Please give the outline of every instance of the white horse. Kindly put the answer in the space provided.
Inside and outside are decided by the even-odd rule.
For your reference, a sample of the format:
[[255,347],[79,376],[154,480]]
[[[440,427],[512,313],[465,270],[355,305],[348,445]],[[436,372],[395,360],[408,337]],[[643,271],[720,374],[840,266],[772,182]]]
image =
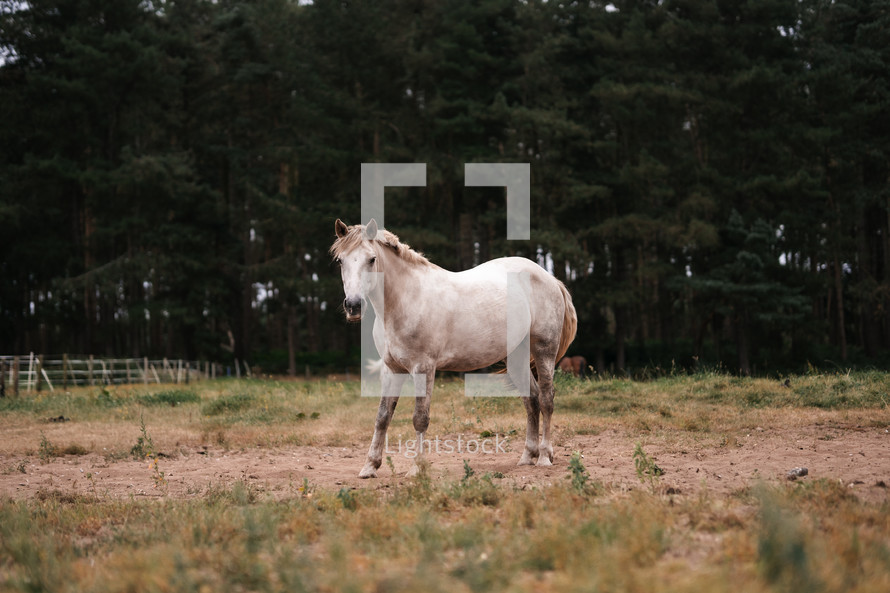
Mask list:
[[[335,224],[336,239],[330,251],[340,265],[345,294],[344,309],[348,321],[360,321],[365,301],[369,302],[377,314],[373,330],[374,340],[383,362],[381,370],[382,396],[367,460],[359,475],[363,478],[375,477],[381,463],[386,435],[404,380],[413,375],[416,396],[413,422],[421,455],[424,435],[428,427],[430,399],[436,370],[465,372],[480,369],[505,360],[524,338],[530,353],[529,397],[522,397],[527,411],[526,445],[518,465],[552,466],[553,452],[550,427],[554,396],[553,379],[555,363],[562,358],[575,336],[578,321],[572,299],[564,285],[535,263],[520,257],[499,258],[459,273],[444,270],[399,241],[398,237],[386,230],[379,231],[373,219],[366,225],[348,226],[338,219]],[[507,335],[508,308],[516,306],[508,301],[508,275],[517,273],[528,279],[527,305],[524,318],[528,326],[519,340]],[[419,454],[408,475],[417,474]],[[543,419],[542,438],[539,444],[539,420]],[[382,284],[374,272],[386,274]]]

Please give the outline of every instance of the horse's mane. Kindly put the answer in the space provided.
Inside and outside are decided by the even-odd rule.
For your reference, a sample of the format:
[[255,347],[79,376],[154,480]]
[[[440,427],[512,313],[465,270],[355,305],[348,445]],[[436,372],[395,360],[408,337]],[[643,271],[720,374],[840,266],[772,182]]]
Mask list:
[[[410,263],[434,267],[435,265],[426,258],[423,254],[412,249],[409,245],[402,243],[394,233],[386,230],[379,231],[375,240],[377,243],[390,249],[403,260]],[[365,225],[354,225],[349,227],[346,234],[335,241],[330,249],[331,256],[340,257],[358,247],[365,238]]]

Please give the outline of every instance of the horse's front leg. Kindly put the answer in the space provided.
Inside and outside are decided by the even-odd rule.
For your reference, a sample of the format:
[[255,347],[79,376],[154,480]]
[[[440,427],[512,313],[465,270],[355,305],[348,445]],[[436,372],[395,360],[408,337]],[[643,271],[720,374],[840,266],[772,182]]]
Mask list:
[[386,440],[386,434],[399,398],[399,393],[407,375],[393,374],[384,366],[381,372],[381,398],[375,425],[375,431],[369,449],[366,463],[359,474],[359,478],[369,478],[376,477],[376,471],[381,466],[384,447]]
[[431,396],[435,375],[435,368],[431,370],[421,371],[416,370],[413,374],[415,391],[415,409],[413,419],[416,436],[417,450],[411,467],[407,473],[408,478],[417,475],[423,462],[423,457],[425,449],[425,434],[428,428],[429,422]]

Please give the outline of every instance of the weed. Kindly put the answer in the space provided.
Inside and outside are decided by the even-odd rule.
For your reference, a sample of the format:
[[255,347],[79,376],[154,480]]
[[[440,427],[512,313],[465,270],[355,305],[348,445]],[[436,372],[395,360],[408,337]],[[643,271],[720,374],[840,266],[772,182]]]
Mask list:
[[165,472],[160,469],[159,462],[157,457],[153,457],[148,460],[148,466],[155,488],[162,488],[166,489],[168,483],[166,479]]
[[342,487],[337,494],[337,498],[342,504],[344,509],[351,510],[355,510],[357,506],[357,502],[355,496],[350,488]]
[[589,480],[589,474],[581,460],[582,456],[580,452],[575,451],[572,456],[569,462],[569,469],[571,476],[571,483],[574,490],[579,493],[584,494],[587,488]]
[[300,497],[308,499],[312,497],[312,488],[311,488],[307,478],[303,478],[303,482],[301,486],[300,486],[298,490]]
[[140,460],[148,458],[154,454],[154,445],[151,436],[148,434],[144,420],[144,416],[140,415],[140,434],[135,445],[131,448],[130,453],[135,459]]
[[468,460],[464,459],[463,461],[464,475],[461,482],[465,483],[476,473],[471,467]]
[[41,437],[38,449],[38,456],[42,462],[47,463],[59,455],[59,448],[48,439],[45,434],[41,430]]
[[502,496],[501,492],[492,481],[492,475],[488,472],[480,478],[475,477],[475,471],[470,468],[469,464],[465,461],[464,465],[465,475],[459,482],[452,484],[449,488],[449,500],[455,500],[465,505],[476,506],[474,505],[497,506]]
[[632,455],[634,462],[637,476],[641,483],[648,483],[654,493],[659,477],[664,474],[664,470],[657,465],[645,452],[642,447],[641,443],[637,442]]
[[130,452],[133,457],[138,460],[146,460],[155,488],[165,488],[168,484],[165,474],[160,468],[158,456],[155,450],[152,438],[148,432],[144,421],[144,417],[140,414],[140,434],[135,445],[131,448]]
[[428,500],[432,497],[433,488],[432,481],[429,470],[429,461],[426,459],[421,459],[417,462],[418,470],[414,477],[409,480],[405,488],[401,490],[405,502],[420,501]]

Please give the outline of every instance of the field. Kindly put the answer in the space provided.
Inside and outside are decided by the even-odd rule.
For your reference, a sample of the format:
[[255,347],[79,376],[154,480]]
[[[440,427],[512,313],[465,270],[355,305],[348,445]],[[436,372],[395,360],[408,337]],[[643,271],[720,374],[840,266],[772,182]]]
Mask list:
[[[462,381],[437,379],[425,466],[418,478],[404,478],[415,450],[410,398],[399,403],[378,479],[359,480],[378,402],[361,396],[357,381],[210,381],[187,386],[97,387],[0,399],[0,591],[881,591],[890,591],[890,375],[877,372],[797,375],[780,380],[739,378],[717,373],[672,376],[650,381],[558,379],[555,418],[555,462],[552,468],[517,467],[525,429],[524,407],[516,399],[464,397]],[[806,466],[808,475],[789,481],[788,470]]]

